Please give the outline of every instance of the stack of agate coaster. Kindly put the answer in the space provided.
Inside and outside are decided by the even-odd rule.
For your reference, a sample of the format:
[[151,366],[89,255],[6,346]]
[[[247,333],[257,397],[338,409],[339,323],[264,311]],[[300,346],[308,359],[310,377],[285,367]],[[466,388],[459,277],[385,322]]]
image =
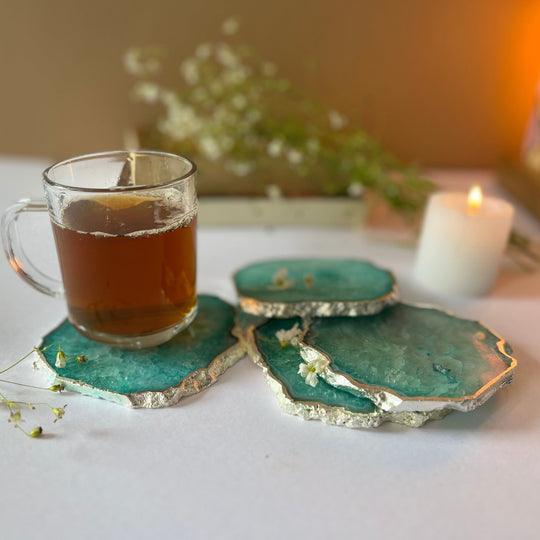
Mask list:
[[283,410],[306,419],[318,419],[325,423],[356,428],[375,427],[386,421],[417,427],[432,419],[440,419],[452,410],[470,411],[481,405],[501,387],[510,382],[517,363],[504,340],[479,322],[462,319],[437,308],[400,303],[395,279],[391,273],[366,261],[346,259],[265,260],[243,268],[234,275],[241,310],[235,331],[251,358],[265,373],[269,384]]
[[[39,362],[49,375],[52,384],[62,384],[66,389],[132,407],[159,408],[176,404],[181,398],[200,392],[215,382],[230,367],[245,355],[244,349],[231,332],[234,326],[235,308],[218,297],[201,294],[198,298],[198,314],[193,323],[184,331],[165,344],[151,348],[139,350],[124,350],[93,341],[83,336],[66,320],[44,337],[38,349]],[[65,353],[67,360],[65,367],[56,367],[55,360],[59,348]]]

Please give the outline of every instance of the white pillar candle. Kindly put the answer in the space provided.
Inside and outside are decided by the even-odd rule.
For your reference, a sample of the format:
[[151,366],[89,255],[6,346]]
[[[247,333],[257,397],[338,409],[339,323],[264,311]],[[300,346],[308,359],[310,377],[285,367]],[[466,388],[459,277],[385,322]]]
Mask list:
[[511,227],[514,209],[510,204],[498,198],[483,198],[479,187],[474,187],[468,194],[443,192],[432,195],[429,201],[426,212],[416,260],[415,273],[417,280],[430,289],[446,294],[465,295],[479,295],[488,291],[492,285],[497,274],[500,259],[507,242]]

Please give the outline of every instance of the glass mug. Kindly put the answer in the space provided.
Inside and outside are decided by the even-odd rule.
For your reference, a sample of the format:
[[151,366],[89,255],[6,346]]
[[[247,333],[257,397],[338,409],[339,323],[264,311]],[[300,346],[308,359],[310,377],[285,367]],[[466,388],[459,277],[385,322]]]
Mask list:
[[[46,201],[23,200],[6,210],[2,220],[2,234],[5,251],[11,266],[24,280],[43,293],[56,297],[66,296],[70,322],[84,335],[95,340],[126,348],[141,348],[158,345],[167,341],[191,323],[197,312],[196,281],[196,225],[198,206],[195,184],[196,165],[187,158],[171,154],[151,151],[117,151],[80,156],[57,163],[44,171],[43,179]],[[48,211],[52,225],[62,277],[61,282],[45,275],[28,260],[19,238],[16,222],[23,212]]]

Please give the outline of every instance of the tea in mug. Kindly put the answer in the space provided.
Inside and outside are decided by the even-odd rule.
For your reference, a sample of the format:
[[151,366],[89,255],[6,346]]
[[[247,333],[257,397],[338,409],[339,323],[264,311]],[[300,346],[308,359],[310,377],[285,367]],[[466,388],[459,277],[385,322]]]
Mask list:
[[124,193],[112,195],[96,196],[70,202],[62,214],[62,225],[53,221],[53,228],[71,322],[83,330],[123,336],[138,336],[172,327],[182,321],[196,306],[196,212],[187,212],[172,201]]

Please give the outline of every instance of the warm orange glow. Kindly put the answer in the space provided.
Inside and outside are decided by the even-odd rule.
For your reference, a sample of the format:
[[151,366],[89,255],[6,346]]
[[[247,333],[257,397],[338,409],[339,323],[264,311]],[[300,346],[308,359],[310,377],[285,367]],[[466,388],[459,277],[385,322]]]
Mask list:
[[478,184],[474,184],[471,188],[469,192],[467,201],[468,205],[469,213],[473,214],[477,213],[480,208],[482,204],[483,198],[483,194],[481,188]]

